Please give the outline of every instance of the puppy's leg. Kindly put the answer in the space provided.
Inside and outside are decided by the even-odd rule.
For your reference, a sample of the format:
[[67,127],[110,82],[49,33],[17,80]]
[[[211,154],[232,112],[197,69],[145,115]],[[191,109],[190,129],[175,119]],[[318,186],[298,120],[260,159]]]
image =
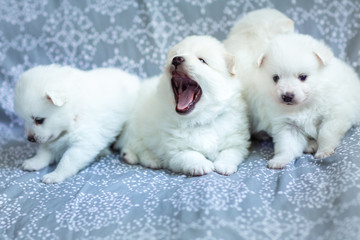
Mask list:
[[282,169],[290,162],[295,158],[301,156],[307,144],[307,140],[304,136],[293,129],[283,129],[273,136],[275,147],[274,145],[275,151],[275,157],[268,162],[268,167],[272,169]]
[[162,168],[162,163],[160,159],[154,156],[154,154],[148,150],[144,150],[143,152],[142,150],[140,154],[139,152],[140,164],[146,167],[154,169],[158,169]]
[[307,145],[304,151],[304,153],[315,154],[318,148],[318,145],[316,140],[314,139],[307,139]]
[[62,182],[67,178],[74,176],[77,172],[91,163],[98,154],[100,150],[96,149],[95,150],[90,147],[85,147],[82,145],[77,145],[71,147],[64,153],[55,170],[52,172],[43,176],[42,181],[45,183],[58,183]]
[[142,142],[138,140],[135,133],[131,132],[131,134],[130,135],[131,127],[130,129],[128,125],[125,125],[122,133],[117,140],[114,145],[114,148],[120,150],[122,156],[125,162],[129,164],[134,165],[139,163],[139,160],[137,154],[139,151],[140,153],[143,146]]
[[170,159],[169,164],[169,169],[175,172],[186,173],[184,174],[195,176],[199,176],[210,173],[214,170],[214,166],[212,162],[207,159],[206,159],[204,155],[198,152],[188,150],[190,151],[186,151],[180,152],[175,155]]
[[42,145],[41,145],[37,152],[35,156],[31,158],[24,161],[21,168],[27,171],[34,171],[39,170],[49,165],[55,160],[54,157],[52,153],[46,146]]
[[215,171],[219,173],[219,174],[228,175],[235,173],[237,170],[238,165],[242,162],[247,154],[247,150],[246,149],[244,150],[240,148],[230,148],[224,150],[220,152],[217,158],[214,163],[214,165]]
[[337,120],[329,120],[323,123],[320,128],[319,130],[318,137],[318,149],[315,155],[315,158],[319,158],[318,159],[327,157],[333,154],[335,150],[335,148],[339,146],[346,132],[350,129],[351,125],[350,121],[335,119],[337,118],[332,118]]
[[134,165],[139,163],[139,160],[135,152],[128,146],[127,146],[123,148],[122,147],[121,154],[125,162],[129,164]]

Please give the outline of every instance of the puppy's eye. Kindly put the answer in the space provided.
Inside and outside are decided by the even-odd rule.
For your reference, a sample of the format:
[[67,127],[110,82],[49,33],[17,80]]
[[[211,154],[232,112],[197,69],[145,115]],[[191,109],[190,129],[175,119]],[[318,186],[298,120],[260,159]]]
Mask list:
[[198,58],[200,61],[201,62],[205,64],[207,64],[205,60],[202,58]]
[[46,118],[41,118],[37,117],[33,119],[35,120],[34,121],[36,125],[40,125],[44,123],[45,119]]
[[308,76],[305,74],[300,74],[298,77],[299,80],[304,81],[306,80]]
[[273,74],[273,80],[276,84],[278,82],[280,78],[279,75],[275,74],[274,76]]

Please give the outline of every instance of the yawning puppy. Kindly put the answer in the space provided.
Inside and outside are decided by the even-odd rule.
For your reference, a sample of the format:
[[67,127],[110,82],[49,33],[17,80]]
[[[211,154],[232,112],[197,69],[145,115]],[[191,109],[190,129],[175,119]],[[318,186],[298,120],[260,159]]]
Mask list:
[[98,69],[85,72],[74,68],[55,65],[39,66],[29,70],[22,74],[15,88],[15,112],[24,119],[26,134],[29,141],[39,143],[40,147],[36,155],[23,163],[23,169],[31,171],[42,169],[57,160],[60,162],[54,171],[44,176],[42,181],[46,183],[58,183],[73,175],[93,161],[98,154],[112,143],[119,134],[132,109],[139,85],[139,81],[137,77],[116,69]]
[[275,145],[275,157],[267,163],[270,168],[281,168],[304,152],[316,152],[315,158],[323,158],[331,155],[351,126],[360,121],[360,81],[353,69],[340,60],[333,57],[333,53],[328,47],[309,36],[297,34],[288,34],[275,37],[267,49],[260,57],[258,61],[259,71],[254,77],[256,93],[253,97],[255,106],[263,113],[261,120],[263,128],[272,135]]
[[126,161],[132,164],[139,163],[147,167],[156,168],[164,167],[174,171],[192,175],[203,175],[215,170],[219,173],[227,175],[236,172],[238,164],[242,162],[248,153],[249,141],[249,136],[245,105],[241,99],[239,82],[235,79],[233,70],[234,64],[234,58],[226,53],[221,43],[209,36],[191,36],[182,41],[170,50],[163,74],[150,80],[146,80],[141,87],[138,101],[135,113],[127,125],[126,132],[120,142],[125,144],[122,151]]

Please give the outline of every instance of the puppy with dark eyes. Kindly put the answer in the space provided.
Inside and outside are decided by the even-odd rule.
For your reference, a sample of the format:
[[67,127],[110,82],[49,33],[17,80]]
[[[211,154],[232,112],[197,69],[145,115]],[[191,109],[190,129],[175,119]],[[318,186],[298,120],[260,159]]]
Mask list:
[[167,168],[173,171],[190,175],[203,175],[215,171],[221,174],[227,175],[235,173],[239,164],[245,159],[248,153],[249,141],[248,123],[245,104],[240,93],[240,82],[236,80],[234,73],[234,57],[226,53],[222,44],[217,40],[208,36],[190,36],[179,43],[169,51],[163,74],[159,77],[144,81],[140,89],[136,109],[126,128],[124,135],[119,142],[123,147],[124,160],[131,164],[139,163],[149,168]]
[[259,106],[259,99],[258,91],[255,86],[257,80],[254,74],[258,69],[256,63],[259,57],[265,50],[272,39],[276,36],[282,34],[294,33],[294,21],[276,9],[265,8],[263,9],[255,10],[248,13],[241,17],[237,23],[232,28],[226,39],[224,41],[224,46],[229,52],[235,56],[236,60],[236,69],[237,75],[243,86],[243,94],[248,106],[250,127],[252,136],[258,139],[264,140],[269,138],[270,133],[264,134],[268,123],[262,119],[266,118],[264,114],[263,106]]
[[268,163],[269,168],[282,168],[297,157],[301,156],[303,152],[315,153],[315,158],[324,158],[332,155],[346,133],[352,126],[360,121],[360,82],[359,78],[353,69],[342,61],[334,57],[330,48],[309,36],[296,33],[276,36],[270,43],[268,47],[258,59],[258,70],[254,72],[254,87],[258,93],[252,96],[252,100],[263,113],[259,121],[264,130],[272,135],[275,146],[275,156]]
[[138,89],[139,81],[137,77],[116,69],[97,69],[89,71],[82,71],[71,67],[54,65],[36,67],[24,72],[17,83],[15,90],[14,105],[16,113],[24,119],[27,139],[32,142],[41,144],[35,156],[24,161],[22,166],[24,170],[33,171],[39,170],[58,160],[59,162],[55,170],[42,178],[43,183],[58,183],[74,175],[80,170],[92,162],[98,154],[116,140],[133,107]]

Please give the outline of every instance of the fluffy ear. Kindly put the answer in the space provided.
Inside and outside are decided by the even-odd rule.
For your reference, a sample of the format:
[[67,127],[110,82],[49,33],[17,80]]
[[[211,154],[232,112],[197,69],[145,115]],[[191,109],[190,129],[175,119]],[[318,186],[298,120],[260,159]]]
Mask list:
[[56,106],[60,107],[64,105],[66,101],[65,98],[58,93],[54,91],[47,91],[46,94],[46,99],[51,103]]
[[259,57],[257,61],[257,67],[260,68],[262,66],[265,59],[265,55],[263,52]]
[[330,48],[325,45],[326,44],[321,43],[317,43],[314,47],[313,53],[314,53],[316,57],[320,62],[323,66],[324,66],[328,65],[333,57],[333,53]]
[[234,76],[236,74],[235,67],[235,58],[234,56],[227,53],[224,54],[225,58],[226,65],[230,74]]

